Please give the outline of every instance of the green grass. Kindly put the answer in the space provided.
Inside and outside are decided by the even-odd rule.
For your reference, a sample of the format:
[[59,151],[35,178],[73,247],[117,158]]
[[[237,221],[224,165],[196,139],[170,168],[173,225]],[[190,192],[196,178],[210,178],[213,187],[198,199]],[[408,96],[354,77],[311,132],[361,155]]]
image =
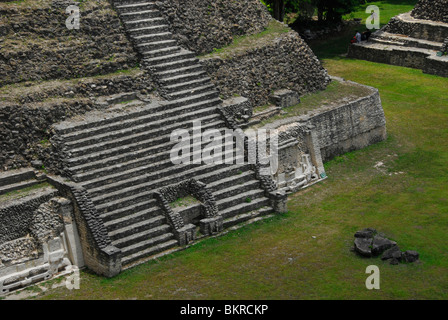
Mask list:
[[[112,279],[106,279],[86,271],[82,272],[81,290],[70,292],[63,287],[43,294],[42,299],[312,299],[448,299],[448,173],[446,169],[448,162],[448,98],[446,94],[448,79],[424,74],[420,70],[416,70],[339,57],[335,59],[325,59],[324,64],[330,74],[379,88],[387,121],[388,139],[365,149],[340,156],[325,164],[328,180],[289,197],[289,212],[229,233],[219,238],[208,239],[187,250],[169,255],[126,271]],[[374,227],[399,243],[402,250],[416,250],[420,253],[421,263],[392,266],[378,259],[362,258],[351,252],[354,231],[367,227]],[[381,289],[369,291],[365,288],[366,267],[373,264],[379,266],[381,273]],[[384,162],[383,166],[376,168],[378,162]]]
[[[112,279],[107,279],[82,271],[81,290],[70,292],[63,287],[44,294],[44,299],[316,299],[448,299],[448,191],[446,187],[448,155],[448,114],[446,90],[448,79],[422,74],[421,71],[355,60],[341,59],[324,61],[331,74],[379,88],[386,114],[389,139],[383,142],[339,157],[325,164],[328,180],[289,197],[289,214],[279,215],[267,221],[257,223],[215,239],[208,239],[191,248],[133,268]],[[374,227],[399,243],[403,250],[417,250],[421,255],[421,263],[392,266],[377,259],[360,258],[351,251],[354,231],[366,227]],[[381,290],[371,292],[365,288],[365,268],[372,264],[379,265],[381,273]],[[385,164],[378,169],[374,167],[380,160]]]
[[216,49],[212,53],[201,56],[202,59],[209,58],[214,58],[218,57],[224,59],[230,59],[234,55],[255,48],[255,47],[269,43],[274,39],[282,34],[286,33],[291,31],[291,29],[283,24],[279,23],[277,20],[273,19],[269,24],[264,31],[256,34],[251,35],[247,35],[234,37],[233,42],[229,45],[222,48]]
[[382,27],[388,23],[390,19],[398,14],[411,11],[414,7],[418,0],[390,0],[386,1],[367,2],[369,3],[362,5],[355,11],[343,17],[346,19],[363,18],[361,25],[347,28],[338,35],[330,39],[309,41],[310,46],[318,57],[323,59],[339,57],[347,53],[350,42],[354,35],[356,30],[363,31],[366,29],[365,24],[366,20],[369,16],[369,14],[365,12],[367,6],[372,5],[378,6],[380,10],[380,26]]

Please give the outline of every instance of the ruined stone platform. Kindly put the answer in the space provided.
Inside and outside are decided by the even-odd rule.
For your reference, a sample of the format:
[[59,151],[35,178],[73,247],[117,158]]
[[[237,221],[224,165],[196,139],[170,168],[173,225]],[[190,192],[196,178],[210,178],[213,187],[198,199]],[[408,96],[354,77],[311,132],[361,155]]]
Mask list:
[[424,20],[415,18],[408,12],[392,18],[388,25],[372,34],[369,40],[363,42],[350,45],[348,53],[348,57],[382,63],[413,68],[420,69],[425,73],[448,77],[448,56],[440,56],[436,55],[441,51],[444,40],[448,38],[448,23],[436,21]]

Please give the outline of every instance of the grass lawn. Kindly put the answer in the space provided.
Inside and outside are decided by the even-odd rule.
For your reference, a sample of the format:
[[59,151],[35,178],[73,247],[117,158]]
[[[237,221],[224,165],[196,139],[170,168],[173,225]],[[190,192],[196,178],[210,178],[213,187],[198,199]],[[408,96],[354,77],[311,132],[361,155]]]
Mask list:
[[[107,279],[82,271],[81,289],[72,291],[62,288],[48,291],[39,297],[45,299],[332,299],[448,299],[448,151],[448,79],[425,74],[417,70],[337,57],[327,43],[327,49],[321,48],[324,64],[331,74],[379,88],[387,120],[388,139],[383,142],[337,158],[325,164],[329,178],[322,183],[290,196],[288,213],[229,233],[219,238],[208,239],[185,251],[179,252],[128,270],[113,279]],[[368,227],[374,227],[399,243],[402,250],[417,250],[420,254],[420,263],[391,266],[377,258],[362,258],[351,252],[354,231]],[[366,268],[369,264],[379,266],[381,274],[381,289],[369,291],[365,288]],[[401,7],[406,1],[388,1]]]
[[309,41],[309,44],[318,57],[322,59],[327,58],[333,58],[338,57],[347,53],[347,48],[357,29],[361,32],[366,31],[365,23],[369,15],[366,11],[367,6],[374,5],[378,6],[380,10],[380,26],[382,27],[388,23],[390,19],[398,14],[411,11],[419,0],[389,0],[387,1],[381,1],[369,2],[360,6],[353,12],[344,16],[345,19],[362,18],[361,25],[347,28],[338,35],[333,37],[330,39]]

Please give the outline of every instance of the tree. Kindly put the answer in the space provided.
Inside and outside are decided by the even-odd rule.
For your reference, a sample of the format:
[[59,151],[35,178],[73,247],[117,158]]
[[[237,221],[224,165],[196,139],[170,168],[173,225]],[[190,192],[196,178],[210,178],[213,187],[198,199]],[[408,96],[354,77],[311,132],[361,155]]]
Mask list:
[[[317,14],[319,21],[340,21],[343,15],[352,12],[357,6],[366,2],[366,0],[266,0],[262,1],[269,9],[272,13],[275,19],[283,22],[286,12],[295,12],[302,16],[309,16],[309,12],[314,10]],[[301,11],[306,11],[306,14],[301,14]]]

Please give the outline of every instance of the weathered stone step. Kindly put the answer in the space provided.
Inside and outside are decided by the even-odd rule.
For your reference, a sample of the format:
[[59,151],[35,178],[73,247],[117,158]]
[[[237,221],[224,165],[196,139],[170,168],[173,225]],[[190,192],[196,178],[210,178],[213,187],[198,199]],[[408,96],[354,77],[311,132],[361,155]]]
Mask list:
[[155,1],[141,0],[114,0],[113,3],[115,7],[119,6],[130,5],[135,5],[149,2],[150,3],[154,3],[155,5]]
[[72,157],[76,158],[84,156],[88,156],[89,154],[123,145],[134,143],[142,139],[146,140],[150,135],[149,130],[157,128],[163,128],[163,127],[177,122],[178,121],[190,122],[194,120],[202,118],[208,115],[212,115],[216,114],[216,106],[211,107],[198,109],[184,114],[179,114],[177,117],[173,116],[169,118],[162,119],[164,115],[162,113],[160,116],[160,123],[152,122],[148,124],[146,132],[138,133],[134,135],[127,136],[109,141],[105,141],[98,144],[95,144],[80,148],[76,148],[71,150]]
[[218,209],[221,211],[225,211],[226,209],[227,208],[236,206],[243,203],[249,203],[256,202],[257,199],[263,198],[267,199],[264,195],[264,190],[260,189],[256,189],[254,190],[248,191],[234,196],[222,199],[217,201]]
[[[122,146],[105,151],[101,151],[94,154],[90,154],[85,158],[79,159],[75,162],[70,162],[70,166],[77,162],[77,165],[69,167],[71,170],[79,174],[90,172],[99,169],[126,162],[133,160],[136,160],[157,152],[163,149],[163,144],[169,142],[170,140],[171,129],[175,130],[180,128],[191,131],[191,124],[184,123],[184,127],[180,127],[177,125],[172,125],[166,130],[161,130],[161,135],[165,132],[170,132],[169,134],[158,136],[156,138],[145,141],[139,141],[130,145]],[[219,129],[225,127],[225,124],[223,120],[219,120],[213,115],[206,118],[196,119],[202,121],[202,129],[205,130],[213,128]]]
[[223,227],[226,229],[235,225],[245,222],[249,220],[263,217],[268,215],[274,213],[274,210],[270,207],[268,206],[263,208],[237,215],[224,220],[223,223]]
[[441,49],[442,43],[414,38],[406,36],[394,34],[386,32],[379,31],[371,35],[369,39],[370,42],[375,43],[381,43],[387,45],[394,45],[399,46],[419,48],[432,50],[437,51]]
[[143,223],[149,223],[151,220],[151,228],[156,228],[154,227],[160,226],[165,223],[165,217],[161,214],[154,216],[148,216],[145,211],[141,211],[116,220],[110,221],[106,226],[109,233],[118,231],[119,230],[129,232],[129,234],[135,231],[136,232],[135,226],[138,226]]
[[161,32],[159,33],[147,34],[135,36],[132,36],[133,41],[138,44],[141,44],[155,42],[168,40],[172,40],[172,34],[169,32]]
[[[215,85],[210,82],[208,82],[208,84],[203,85],[203,83],[197,83],[193,86],[188,89],[180,91],[175,91],[171,93],[168,94],[171,99],[176,100],[182,99],[187,97],[204,93],[209,92],[213,90],[215,90]],[[215,95],[219,96],[219,94],[217,90]]]
[[239,185],[255,178],[255,173],[251,170],[240,170],[235,173],[231,175],[230,174],[226,177],[225,178],[214,181],[211,182],[208,186],[211,190],[214,193],[218,192],[221,190],[232,186]]
[[38,180],[32,179],[34,180],[27,180],[5,185],[0,184],[0,195],[6,194],[10,192],[19,190],[30,187],[36,185],[40,183]]
[[151,219],[158,216],[159,218],[162,214],[161,209],[153,203],[151,201],[152,207],[148,208],[143,207],[143,205],[138,206],[134,206],[134,210],[126,214],[118,215],[114,215],[115,218],[107,221],[102,216],[109,218],[111,217],[111,215],[103,214],[101,216],[109,232],[129,226],[136,223]]
[[[174,240],[168,240],[168,241],[156,244],[150,243],[151,244],[146,243],[147,248],[127,256],[124,256],[122,260],[122,265],[125,266],[130,264],[141,259],[155,255],[161,252],[166,251],[178,245],[178,241],[173,239],[174,236],[171,233],[171,238]],[[169,234],[162,236],[163,238],[169,238]],[[156,237],[153,241],[158,240]],[[122,250],[126,250],[123,247]]]
[[131,37],[137,37],[143,35],[148,35],[169,32],[169,26],[165,24],[161,24],[163,25],[158,25],[145,27],[132,29],[128,29],[127,31]]
[[98,211],[105,221],[117,218],[135,211],[136,210],[144,210],[140,207],[144,206],[156,211],[160,209],[157,205],[157,201],[153,197],[154,192],[150,186],[147,186],[146,190],[141,189],[139,193],[131,194],[125,197],[119,197],[111,198],[108,202],[104,202],[101,204],[95,204]]
[[[160,135],[162,126],[163,131],[173,130],[177,128],[184,128],[183,122],[167,127],[173,117],[190,123],[188,115],[201,110],[206,110],[210,108],[215,108],[221,102],[216,99],[212,100],[208,100],[196,103],[190,105],[182,106],[156,112],[151,115],[145,115],[123,121],[119,121],[114,125],[105,125],[110,129],[106,132],[106,128],[98,126],[95,130],[88,130],[78,131],[77,134],[72,134],[64,137],[65,144],[73,150],[83,149],[95,144],[115,140],[127,136],[144,132],[150,132],[150,130],[156,130]],[[201,118],[196,118],[192,120],[198,120]],[[164,118],[163,123],[160,119]]]
[[[159,170],[171,165],[172,165],[169,154],[170,150],[179,142],[172,142],[168,141],[162,145],[158,145],[155,147],[153,152],[149,152],[146,157],[138,158],[125,162],[118,163],[114,165],[108,166],[84,173],[80,173],[73,176],[73,179],[78,182],[83,183],[86,187],[93,188],[98,184],[109,183],[118,179],[118,180],[124,175],[130,176],[136,174],[134,170],[142,170],[146,172],[153,170]],[[199,154],[203,151],[193,152],[194,148],[200,147],[202,143],[199,141],[195,143],[191,143],[190,148],[192,155]],[[223,136],[221,141],[225,142],[224,129],[221,133]],[[201,139],[201,135],[197,135],[192,137]],[[228,147],[234,143],[227,143]],[[215,141],[219,141],[217,138]]]
[[[79,159],[68,164],[72,165],[76,163],[78,164],[69,168],[78,174],[86,173],[118,164],[146,157],[150,154],[154,154],[163,149],[163,145],[171,140],[170,139],[171,131],[173,130],[182,128],[191,132],[191,124],[184,123],[184,127],[180,127],[177,125],[172,125],[160,131],[160,134],[164,134],[164,132],[169,132],[169,134],[158,136],[152,139],[144,141],[140,141],[126,146],[122,146],[105,151],[101,151],[94,154],[90,154],[83,160]],[[202,129],[205,130],[213,128],[219,129],[225,127],[224,121],[218,119],[213,115],[206,118],[196,119],[202,121]]]
[[144,59],[147,58],[151,58],[173,54],[177,52],[181,51],[181,47],[180,47],[176,45],[175,46],[152,50],[142,50],[141,53]]
[[199,60],[200,59],[194,58],[189,58],[191,59],[187,59],[166,63],[161,64],[154,66],[150,66],[150,67],[154,72],[158,73],[162,71],[179,69],[185,67],[196,65],[198,64]]
[[0,172],[0,186],[5,186],[9,184],[14,184],[19,183],[25,180],[29,180],[37,178],[36,177],[33,169],[20,169],[18,170]]
[[183,83],[188,82],[200,79],[206,78],[211,79],[207,77],[209,76],[208,75],[204,70],[200,70],[202,71],[191,72],[176,76],[168,78],[161,78],[160,77],[159,82],[163,84],[164,88],[168,88],[168,90],[170,86],[185,84]]
[[[97,207],[101,207],[101,205],[106,203],[131,196],[139,193],[158,189],[175,183],[172,174],[176,174],[175,181],[178,182],[193,178],[199,179],[198,175],[202,175],[204,179],[204,183],[211,182],[207,179],[211,178],[218,179],[223,177],[217,174],[217,172],[224,168],[231,170],[233,166],[240,166],[238,165],[219,164],[213,165],[204,164],[200,165],[192,165],[179,165],[168,168],[159,172],[154,173],[150,176],[146,175],[128,179],[119,182],[89,190],[93,201]],[[149,200],[153,196],[148,196]],[[207,172],[211,175],[206,176]]]
[[109,233],[113,245],[119,248],[126,247],[149,239],[157,237],[164,234],[170,233],[171,229],[170,225],[164,224],[160,224],[162,220],[167,220],[162,216],[159,218],[155,218],[121,229],[114,231]]
[[[156,216],[162,214],[161,210],[157,205],[157,201],[154,199],[150,199],[138,198],[137,200],[133,201],[130,205],[121,207],[117,209],[113,210],[107,210],[111,208],[103,208],[100,215],[104,222],[106,226],[116,230],[116,225],[120,225],[125,226],[127,220],[129,216],[137,215],[142,215],[147,216],[151,218]],[[97,211],[100,212],[100,210]],[[134,217],[137,218],[137,216]]]
[[259,180],[251,180],[243,183],[232,186],[227,187],[215,192],[214,194],[217,201],[221,200],[238,195],[244,194],[246,192],[253,190],[261,189],[260,182]]
[[115,7],[120,13],[125,13],[138,11],[151,10],[155,10],[156,6],[154,2],[147,2],[149,1],[133,3],[130,1],[132,3],[126,4],[121,4],[117,5],[118,1],[115,1],[116,4]]
[[151,18],[139,20],[125,21],[126,29],[133,30],[148,27],[165,25],[166,23],[165,19],[161,17],[157,17],[155,18]]
[[137,46],[138,50],[141,52],[147,51],[151,51],[164,48],[176,46],[177,44],[176,40],[170,39],[166,40],[163,40],[151,42],[138,43]]
[[[122,253],[124,257],[133,256],[131,255],[137,254],[137,255],[141,252],[149,249],[150,248],[154,248],[155,251],[158,252],[157,247],[158,244],[163,244],[169,241],[169,242],[173,244],[172,246],[177,245],[177,241],[174,240],[174,236],[172,233],[168,232],[167,233],[154,237],[145,240],[128,246],[123,248],[122,249]],[[172,242],[175,241],[175,243]]]
[[[205,72],[204,67],[200,64],[194,64],[189,66],[170,69],[155,72],[155,74],[159,79],[161,81],[165,80],[168,81],[173,80],[178,77],[185,76],[194,72]],[[177,83],[179,82],[174,82]]]
[[164,89],[168,92],[174,93],[175,92],[179,92],[185,90],[192,89],[197,87],[211,84],[211,79],[208,77],[204,77],[196,79],[189,81],[187,81],[180,83],[172,85],[164,86]]
[[[270,202],[268,198],[265,197],[261,197],[254,200],[249,203],[248,202],[244,202],[227,207],[219,210],[219,214],[222,215],[225,221],[233,217],[259,209],[264,207],[269,208],[270,206]],[[238,222],[241,222],[245,220],[242,220]]]
[[152,58],[144,59],[144,63],[148,65],[156,65],[171,62],[188,59],[194,58],[195,56],[192,52],[185,50],[180,50],[180,51],[173,54],[162,56]]
[[139,11],[121,12],[120,15],[121,18],[124,22],[129,21],[135,21],[147,19],[156,18],[161,17],[160,12],[157,10],[137,10]]
[[[164,176],[159,173],[163,172],[167,176],[173,175],[186,169],[184,165],[175,165],[173,164],[169,153],[170,149],[168,146],[168,150],[144,159],[142,160],[146,163],[139,163],[139,166],[132,167],[129,163],[122,170],[118,166],[116,167],[108,168],[101,176],[90,174],[76,176],[75,181],[79,179],[83,186],[90,191],[91,195],[93,196],[103,192],[96,189],[101,187],[106,188],[110,191],[116,191],[110,186],[116,183],[121,183],[126,179],[128,180],[134,177],[145,177],[148,179],[156,180]],[[195,152],[191,152],[192,156],[197,155],[201,156],[202,150]],[[234,144],[228,142],[227,147],[229,148]],[[201,145],[198,143],[191,146],[191,150],[196,145]],[[121,184],[120,188],[128,185]],[[94,178],[91,180],[84,180],[89,178]],[[223,145],[223,150],[227,146]],[[234,152],[231,149],[229,153]],[[158,162],[154,161],[156,158]],[[132,181],[130,183],[132,186]]]
[[[181,101],[173,101],[169,104],[161,104],[156,107],[146,109],[140,112],[121,115],[107,119],[81,123],[82,124],[75,123],[72,127],[68,127],[58,130],[56,126],[54,127],[66,142],[82,139],[114,131],[123,130],[127,128],[147,123],[157,122],[162,117],[168,114],[175,115],[176,112],[183,113],[187,112],[191,107],[191,110],[199,110],[217,106],[222,102],[216,96],[216,92],[209,92],[190,97]],[[183,114],[184,121],[188,121],[188,113]]]

